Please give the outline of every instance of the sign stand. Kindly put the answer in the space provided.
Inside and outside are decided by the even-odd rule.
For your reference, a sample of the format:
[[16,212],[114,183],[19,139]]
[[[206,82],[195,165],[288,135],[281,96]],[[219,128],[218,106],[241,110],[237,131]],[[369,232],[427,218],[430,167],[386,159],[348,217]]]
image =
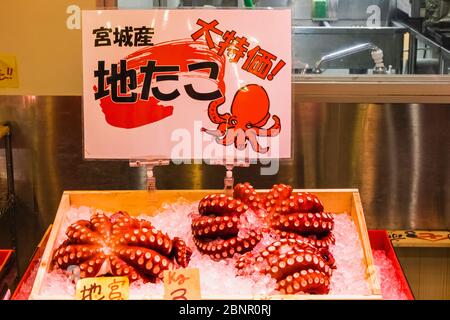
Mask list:
[[221,165],[225,166],[226,170],[226,174],[224,180],[224,191],[227,195],[231,196],[233,192],[234,188],[234,182],[233,171],[232,171],[234,167],[248,167],[250,166],[250,162],[248,158],[246,158],[241,160],[233,159],[227,159],[213,160],[212,159],[211,164],[217,165]]
[[153,170],[155,166],[158,166],[169,165],[170,161],[168,160],[130,160],[129,162],[129,166],[132,167],[145,167],[146,171],[146,178],[147,190],[150,191],[155,191],[156,189],[156,178],[154,175]]

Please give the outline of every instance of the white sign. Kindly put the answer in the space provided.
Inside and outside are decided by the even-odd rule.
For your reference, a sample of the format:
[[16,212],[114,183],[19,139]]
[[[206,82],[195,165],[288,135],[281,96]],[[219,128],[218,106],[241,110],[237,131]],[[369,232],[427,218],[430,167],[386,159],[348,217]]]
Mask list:
[[290,9],[275,10],[140,10],[82,11],[83,50],[83,69],[84,153],[86,158],[129,159],[162,158],[166,159],[287,158],[291,157],[291,24]]

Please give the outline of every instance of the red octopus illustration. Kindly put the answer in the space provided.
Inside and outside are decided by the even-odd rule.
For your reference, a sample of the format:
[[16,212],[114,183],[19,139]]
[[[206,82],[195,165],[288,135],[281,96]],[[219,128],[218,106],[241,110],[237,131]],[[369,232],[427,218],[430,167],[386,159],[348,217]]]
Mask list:
[[235,95],[231,107],[231,113],[220,114],[218,111],[219,106],[223,103],[224,99],[217,103],[211,103],[208,108],[208,116],[213,123],[218,125],[217,130],[209,130],[202,127],[202,131],[215,137],[218,143],[226,146],[234,144],[238,150],[245,150],[248,140],[253,150],[259,153],[267,153],[270,147],[262,147],[257,140],[257,136],[274,137],[280,133],[281,127],[281,123],[279,117],[275,115],[271,116],[275,123],[268,129],[261,128],[266,125],[270,118],[270,101],[267,93],[263,87],[256,84],[251,84],[243,87],[238,90]]

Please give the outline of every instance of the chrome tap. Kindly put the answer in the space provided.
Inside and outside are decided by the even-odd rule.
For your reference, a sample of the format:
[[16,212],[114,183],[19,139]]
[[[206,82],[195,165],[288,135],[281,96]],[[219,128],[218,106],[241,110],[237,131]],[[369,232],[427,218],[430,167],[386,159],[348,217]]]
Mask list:
[[342,49],[324,56],[318,61],[316,62],[314,72],[315,73],[319,74],[323,72],[320,68],[322,64],[351,55],[368,50],[371,50],[371,54],[373,61],[374,59],[375,66],[373,70],[373,74],[386,74],[386,69],[383,62],[383,52],[380,48],[375,45],[371,43],[363,43],[348,48]]

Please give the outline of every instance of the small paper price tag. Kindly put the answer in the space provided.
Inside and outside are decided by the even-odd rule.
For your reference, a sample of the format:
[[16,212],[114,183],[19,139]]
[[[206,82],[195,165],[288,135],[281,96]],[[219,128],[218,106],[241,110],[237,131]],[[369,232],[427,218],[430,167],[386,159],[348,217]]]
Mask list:
[[163,277],[164,285],[164,299],[169,300],[197,300],[201,299],[200,284],[200,280],[199,269],[195,268],[189,268],[185,269],[180,269],[170,270],[164,271]]
[[127,300],[129,297],[129,281],[127,277],[96,277],[94,278],[87,278],[81,279],[77,282],[76,287],[76,300]]

